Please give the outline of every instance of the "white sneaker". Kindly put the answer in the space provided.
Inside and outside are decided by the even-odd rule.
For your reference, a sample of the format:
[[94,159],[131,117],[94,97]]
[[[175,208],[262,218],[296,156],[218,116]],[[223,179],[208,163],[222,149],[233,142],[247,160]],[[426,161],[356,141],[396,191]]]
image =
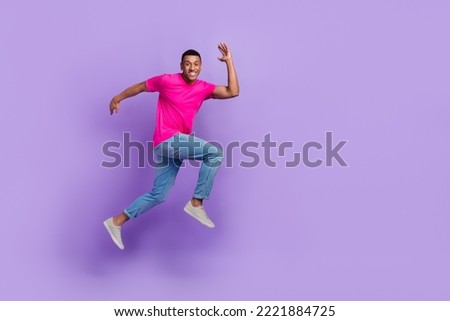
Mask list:
[[115,244],[123,251],[124,247],[121,237],[121,228],[120,226],[116,226],[113,222],[113,217],[111,217],[103,222],[103,223],[110,235]]
[[194,207],[191,202],[192,201],[188,201],[188,202],[184,208],[184,211],[204,225],[210,228],[214,228],[216,226],[215,225],[210,219],[207,215],[205,211],[203,206]]

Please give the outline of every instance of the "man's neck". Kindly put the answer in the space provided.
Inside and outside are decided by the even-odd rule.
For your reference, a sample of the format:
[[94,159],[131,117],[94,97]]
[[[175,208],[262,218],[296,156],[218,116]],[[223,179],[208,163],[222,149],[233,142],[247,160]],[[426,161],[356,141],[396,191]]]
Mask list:
[[181,75],[186,84],[190,85],[194,84],[197,79],[193,80],[195,81],[190,81],[188,78],[187,80],[182,72]]

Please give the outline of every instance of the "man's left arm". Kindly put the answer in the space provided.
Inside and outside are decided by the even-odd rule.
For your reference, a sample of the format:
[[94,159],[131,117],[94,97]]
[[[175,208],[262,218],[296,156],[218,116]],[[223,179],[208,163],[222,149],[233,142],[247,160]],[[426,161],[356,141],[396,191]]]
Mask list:
[[222,57],[217,59],[221,60],[219,61],[225,62],[227,66],[228,82],[227,86],[222,85],[216,86],[212,94],[212,98],[219,99],[225,99],[235,97],[239,95],[239,85],[237,76],[232,58],[231,52],[225,43],[220,43],[218,47],[219,51],[222,53]]

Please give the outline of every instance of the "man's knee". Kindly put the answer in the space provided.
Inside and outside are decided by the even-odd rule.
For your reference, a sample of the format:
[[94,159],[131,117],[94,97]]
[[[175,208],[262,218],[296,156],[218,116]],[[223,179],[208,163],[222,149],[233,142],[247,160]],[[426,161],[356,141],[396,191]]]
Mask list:
[[224,155],[223,150],[221,148],[217,147],[215,147],[215,150],[213,154],[215,159],[221,162],[223,161]]
[[205,161],[209,166],[216,167],[220,166],[223,161],[224,157],[224,154],[222,149],[216,146],[212,145],[211,144],[208,148],[208,152]]

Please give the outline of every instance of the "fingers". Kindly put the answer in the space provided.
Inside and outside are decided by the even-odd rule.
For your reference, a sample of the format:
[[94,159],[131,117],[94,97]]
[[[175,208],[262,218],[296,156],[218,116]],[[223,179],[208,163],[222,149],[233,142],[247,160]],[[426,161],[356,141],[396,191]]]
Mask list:
[[120,108],[120,105],[116,104],[112,104],[111,106],[110,104],[110,115],[113,115],[113,113],[118,113]]
[[218,48],[222,53],[227,51],[227,47],[225,43],[219,43]]
[[221,47],[226,49],[227,47],[226,43],[220,42],[218,46],[220,49]]
[[222,42],[219,42],[219,44],[217,47],[222,55],[222,57],[220,58],[216,58],[219,59],[221,61],[226,61],[230,59],[231,59],[231,52],[226,43]]

